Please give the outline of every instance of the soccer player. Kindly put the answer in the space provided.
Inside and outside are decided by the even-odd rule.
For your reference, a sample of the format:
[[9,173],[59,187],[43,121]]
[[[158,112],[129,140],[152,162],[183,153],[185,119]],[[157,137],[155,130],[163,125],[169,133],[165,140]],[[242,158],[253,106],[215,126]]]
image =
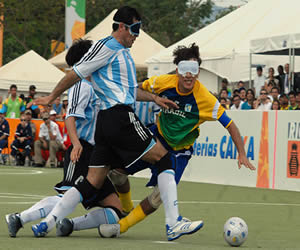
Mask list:
[[[197,79],[199,75],[199,69],[201,62],[198,45],[193,44],[189,47],[179,46],[174,52],[174,64],[177,64],[176,74],[172,75],[164,75],[151,77],[149,80],[144,81],[140,87],[150,92],[154,92],[160,96],[164,96],[172,100],[178,104],[179,110],[169,110],[163,109],[159,116],[158,123],[150,128],[153,133],[173,157],[176,162],[175,178],[178,183],[193,153],[193,145],[196,139],[199,135],[199,126],[206,121],[219,121],[229,132],[237,148],[239,155],[238,162],[239,168],[243,165],[252,170],[256,169],[249,161],[246,156],[243,143],[238,129],[234,122],[228,117],[224,109],[213,95]],[[117,225],[100,225],[99,231],[102,236],[107,237],[117,236],[121,233],[126,232],[129,228],[137,223],[156,210],[161,203],[159,190],[157,187],[157,172],[155,168],[148,163],[141,160],[125,170],[127,174],[133,174],[148,167],[152,168],[152,177],[147,186],[155,186],[153,192],[136,207],[131,211],[129,215],[119,221]],[[119,174],[115,169],[114,176]],[[111,179],[114,183],[115,179],[113,175]],[[173,240],[177,235],[172,238],[170,236],[169,240]],[[118,175],[124,176],[123,172]],[[119,186],[116,184],[117,190]]]
[[138,160],[142,159],[154,165],[158,171],[158,185],[165,210],[167,230],[167,236],[171,238],[175,231],[179,235],[195,233],[203,226],[203,221],[185,222],[179,214],[177,198],[177,190],[171,156],[159,141],[155,142],[153,135],[139,120],[132,108],[136,100],[145,101],[153,101],[166,109],[170,106],[177,107],[175,103],[169,100],[147,92],[137,88],[136,69],[129,50],[138,36],[141,24],[140,14],[133,8],[125,6],[119,9],[114,16],[113,30],[112,35],[95,43],[88,52],[58,84],[49,96],[37,99],[34,103],[47,105],[51,103],[67,89],[83,78],[90,76],[96,93],[101,99],[101,108],[98,114],[95,137],[95,145],[91,159],[87,177],[65,193],[62,199],[45,219],[36,228],[36,236],[45,236],[55,225],[56,221],[60,220],[73,211],[77,204],[84,200],[92,200],[97,192],[101,188],[106,177],[111,168],[120,167],[127,168]]
[[[6,215],[6,221],[8,225],[9,235],[15,237],[20,228],[29,222],[46,217],[61,198],[63,193],[85,177],[88,171],[88,165],[95,142],[93,137],[95,130],[97,113],[99,112],[100,100],[96,95],[89,81],[82,79],[71,88],[68,95],[70,105],[68,109],[66,120],[66,125],[69,132],[72,144],[68,149],[66,153],[64,165],[64,176],[63,181],[57,184],[54,188],[60,195],[47,197],[43,199],[28,209],[20,213],[15,213]],[[116,223],[122,216],[121,212],[122,208],[114,188],[108,178],[106,178],[102,189],[95,193],[96,197],[92,202],[84,201],[83,206],[88,209],[97,206],[105,207],[102,209],[98,209],[91,212],[84,216],[77,218],[71,224],[65,225],[75,230],[80,230],[97,227],[104,222]],[[70,48],[66,56],[66,61],[70,66],[79,61],[84,54],[92,45],[92,41],[88,40],[77,40]],[[57,231],[57,235],[61,235],[65,228],[61,228]],[[35,225],[32,228],[35,233]]]

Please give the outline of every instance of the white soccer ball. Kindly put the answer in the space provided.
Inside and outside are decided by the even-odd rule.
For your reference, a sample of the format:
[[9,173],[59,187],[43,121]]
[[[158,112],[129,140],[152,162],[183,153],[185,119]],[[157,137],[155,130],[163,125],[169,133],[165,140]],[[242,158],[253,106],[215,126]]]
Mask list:
[[224,238],[227,243],[232,246],[240,246],[246,241],[248,234],[248,227],[245,221],[242,219],[238,217],[230,217],[226,222],[224,226]]

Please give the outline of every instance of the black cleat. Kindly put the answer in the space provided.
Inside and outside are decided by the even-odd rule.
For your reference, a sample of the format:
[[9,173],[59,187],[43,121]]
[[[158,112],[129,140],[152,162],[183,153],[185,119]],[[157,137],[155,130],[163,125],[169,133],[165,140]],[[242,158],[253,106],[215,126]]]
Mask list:
[[22,226],[21,220],[20,218],[20,214],[18,213],[12,213],[14,214],[9,214],[5,216],[6,222],[8,226],[9,236],[12,237],[16,237],[16,235],[19,230]]

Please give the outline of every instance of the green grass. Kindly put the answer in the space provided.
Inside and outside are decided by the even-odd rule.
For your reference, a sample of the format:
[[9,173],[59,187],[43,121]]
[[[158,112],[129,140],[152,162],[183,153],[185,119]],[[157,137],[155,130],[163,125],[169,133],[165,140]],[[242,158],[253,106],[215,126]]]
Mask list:
[[[60,181],[62,174],[62,169],[46,169],[22,168],[2,166],[0,170],[0,212],[2,219],[0,225],[0,249],[23,249],[73,249],[156,249],[226,249],[230,248],[223,239],[223,225],[230,216],[240,216],[247,222],[249,229],[249,237],[242,247],[244,249],[299,249],[300,221],[300,193],[294,192],[248,188],[208,184],[182,182],[179,186],[178,193],[180,204],[180,210],[182,215],[191,219],[204,219],[204,228],[195,234],[183,237],[172,243],[168,243],[165,236],[164,215],[163,207],[148,218],[131,229],[120,238],[108,239],[100,238],[96,229],[77,232],[66,238],[56,238],[54,231],[44,238],[34,238],[31,230],[32,222],[19,231],[17,238],[9,238],[4,217],[6,213],[19,212],[31,206],[31,204],[24,204],[20,202],[33,202],[38,201],[37,197],[23,196],[27,194],[45,196],[54,195],[53,185]],[[146,180],[138,178],[131,178],[133,200],[141,200],[151,191],[144,187]],[[85,214],[83,207],[79,206],[71,216]],[[33,171],[43,171],[39,174],[32,174]]]

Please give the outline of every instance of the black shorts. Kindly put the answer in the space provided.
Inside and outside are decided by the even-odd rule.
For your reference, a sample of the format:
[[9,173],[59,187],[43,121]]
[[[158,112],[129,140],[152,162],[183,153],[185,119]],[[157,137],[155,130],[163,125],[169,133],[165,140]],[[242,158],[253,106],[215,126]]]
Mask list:
[[[83,179],[87,176],[89,163],[93,150],[93,146],[84,140],[80,140],[83,150],[79,160],[75,165],[70,160],[70,156],[73,146],[71,145],[66,152],[64,160],[64,176],[63,181],[57,184],[54,188],[58,193],[62,193],[67,190],[74,186],[75,186],[77,180]],[[93,207],[98,206],[98,202],[102,200],[111,194],[116,192],[114,187],[110,180],[107,177],[102,187],[99,191],[96,199],[89,203],[84,202],[82,203],[85,208],[89,208]]]
[[95,138],[96,144],[94,148],[90,164],[92,166],[99,166],[108,165],[114,168],[126,168],[128,167],[140,158],[155,145],[155,141],[151,131],[142,124],[130,106],[126,105],[117,105],[109,109],[99,111],[97,119]]

